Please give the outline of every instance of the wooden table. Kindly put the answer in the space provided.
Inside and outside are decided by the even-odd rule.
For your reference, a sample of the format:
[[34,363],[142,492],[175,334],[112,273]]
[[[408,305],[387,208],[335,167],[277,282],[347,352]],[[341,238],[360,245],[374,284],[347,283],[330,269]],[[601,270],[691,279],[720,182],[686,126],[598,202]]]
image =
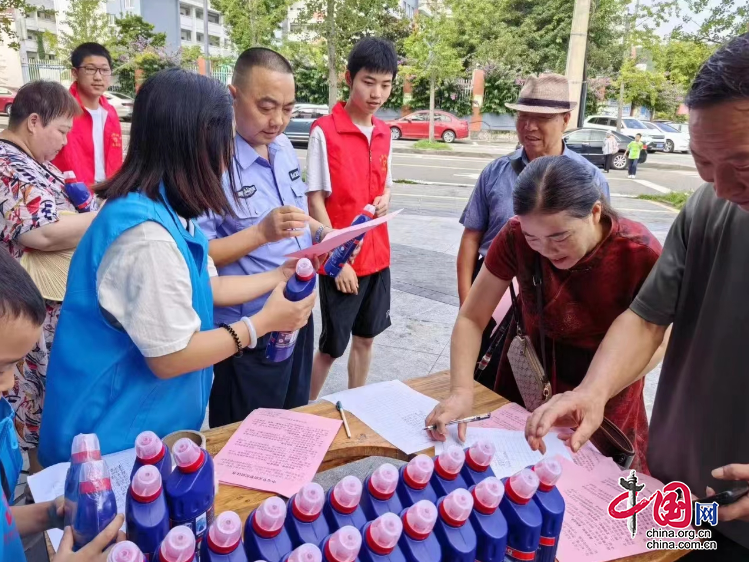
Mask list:
[[[327,453],[319,470],[320,472],[372,456],[380,456],[407,461],[410,457],[386,441],[352,414],[346,413],[353,439],[348,439],[342,426]],[[273,494],[224,485],[221,485],[215,501],[215,514],[230,510],[237,512],[243,521],[264,500]],[[449,372],[442,372],[424,377],[406,381],[407,385],[424,394],[439,400],[449,396]],[[507,400],[479,384],[475,384],[473,414],[490,412],[506,404]],[[207,450],[213,457],[217,454],[241,424],[235,423],[205,432]],[[657,551],[640,555],[619,559],[628,562],[670,562],[678,559],[685,555],[687,551]],[[341,419],[333,404],[325,401],[299,408],[298,411],[334,419]],[[434,456],[434,447],[422,453]],[[52,551],[48,540],[48,551]]]

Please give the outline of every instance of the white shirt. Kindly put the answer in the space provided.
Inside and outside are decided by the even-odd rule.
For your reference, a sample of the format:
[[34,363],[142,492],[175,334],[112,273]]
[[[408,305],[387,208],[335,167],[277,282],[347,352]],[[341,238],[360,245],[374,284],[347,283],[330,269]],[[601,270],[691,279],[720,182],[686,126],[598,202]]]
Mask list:
[[[200,330],[201,320],[192,306],[192,287],[187,264],[174,239],[164,227],[154,221],[146,221],[120,235],[108,248],[97,271],[97,289],[99,305],[119,323],[145,357],[159,357],[185,349],[194,334]],[[217,276],[217,272],[213,260],[208,256],[208,272],[211,277]],[[194,223],[181,219],[190,234],[194,233]]]
[[94,148],[95,170],[95,174],[94,178],[97,183],[106,180],[106,172],[104,148],[104,127],[108,115],[106,110],[100,106],[97,110],[86,109],[92,117],[93,122],[92,135]]
[[[326,141],[323,130],[319,127],[316,127],[311,134],[309,142],[306,163],[307,168],[306,173],[306,181],[308,189],[308,193],[316,191],[324,191],[327,198],[332,192],[332,187],[327,152]],[[386,182],[386,188],[391,188],[393,184],[392,173],[392,144],[391,142],[388,158],[388,166]],[[367,137],[371,145],[371,138],[374,130],[374,126],[369,127],[356,125]]]

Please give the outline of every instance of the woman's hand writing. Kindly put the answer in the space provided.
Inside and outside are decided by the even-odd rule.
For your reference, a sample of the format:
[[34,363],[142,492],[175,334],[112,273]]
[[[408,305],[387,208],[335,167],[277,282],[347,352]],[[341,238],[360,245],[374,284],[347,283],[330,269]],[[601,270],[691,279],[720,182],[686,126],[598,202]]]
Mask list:
[[[472,411],[473,403],[473,390],[454,389],[449,397],[439,403],[427,417],[425,421],[426,426],[436,425],[436,428],[428,430],[430,438],[439,441],[446,441],[447,431],[446,425],[448,422],[470,416]],[[458,436],[461,441],[465,441],[466,433],[466,424],[459,424],[458,429]]]

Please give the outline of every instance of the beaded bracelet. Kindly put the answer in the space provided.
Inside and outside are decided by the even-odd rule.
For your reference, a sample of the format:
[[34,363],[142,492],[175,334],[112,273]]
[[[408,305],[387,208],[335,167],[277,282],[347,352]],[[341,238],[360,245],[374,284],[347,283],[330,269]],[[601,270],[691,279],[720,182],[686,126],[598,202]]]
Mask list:
[[243,347],[239,337],[235,330],[232,327],[225,323],[221,323],[220,327],[228,331],[234,340],[237,348],[237,353],[233,357],[237,358],[243,356]]

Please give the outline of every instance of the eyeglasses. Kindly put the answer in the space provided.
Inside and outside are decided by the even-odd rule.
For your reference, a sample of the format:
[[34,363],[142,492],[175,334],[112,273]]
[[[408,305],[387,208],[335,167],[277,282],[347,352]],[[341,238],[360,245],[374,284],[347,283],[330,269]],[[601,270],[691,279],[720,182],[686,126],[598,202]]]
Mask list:
[[83,66],[77,68],[83,71],[86,76],[94,76],[98,71],[101,76],[110,76],[112,72],[111,68],[102,68],[91,66]]

